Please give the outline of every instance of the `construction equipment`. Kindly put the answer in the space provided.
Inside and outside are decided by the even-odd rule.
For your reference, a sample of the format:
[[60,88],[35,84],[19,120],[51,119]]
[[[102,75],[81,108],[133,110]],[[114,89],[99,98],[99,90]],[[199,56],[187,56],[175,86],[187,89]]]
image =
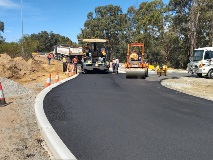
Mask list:
[[61,60],[63,56],[70,56],[68,57],[72,58],[76,56],[81,56],[83,55],[82,48],[83,47],[70,47],[69,45],[65,44],[60,44],[62,45],[55,46],[53,51],[52,51],[54,55],[54,58],[58,60]]
[[105,73],[108,73],[110,65],[110,61],[109,60],[110,56],[107,45],[108,40],[104,39],[82,39],[78,41],[81,41],[86,44],[84,51],[84,55],[82,59],[82,69],[83,73],[87,73],[89,71],[101,71]]
[[168,69],[167,65],[161,64],[162,65],[157,65],[156,68],[157,75],[161,76],[163,73],[166,77],[168,74]]
[[188,63],[188,68],[187,66],[188,73],[193,74],[197,74],[198,78],[199,77],[205,76],[211,79],[213,79],[213,47],[206,47],[202,48],[199,48],[194,50],[192,56],[190,58],[190,63]]
[[[134,42],[136,43],[132,43],[128,44],[128,47],[127,51],[125,67],[126,71],[126,78],[140,78],[145,79],[148,75],[148,63],[145,61],[144,56],[144,43],[140,43]],[[141,55],[138,53],[141,52]]]
[[155,71],[155,69],[154,65],[150,65],[149,63],[148,69],[154,71]]

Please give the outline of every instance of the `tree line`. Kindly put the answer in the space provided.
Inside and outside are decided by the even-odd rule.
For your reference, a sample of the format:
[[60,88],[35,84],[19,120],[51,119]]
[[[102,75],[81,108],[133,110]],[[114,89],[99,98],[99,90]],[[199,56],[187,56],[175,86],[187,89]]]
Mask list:
[[[149,2],[143,2],[137,6],[130,6],[125,14],[123,13],[122,8],[118,6],[109,5],[96,7],[94,11],[87,14],[87,19],[84,24],[84,28],[81,29],[81,33],[77,37],[78,39],[89,38],[104,38],[109,40],[110,48],[112,52],[112,56],[118,57],[124,63],[127,50],[128,43],[136,42],[143,42],[145,46],[145,55],[148,62],[154,65],[161,64],[166,64],[170,67],[179,68],[186,68],[190,56],[195,48],[209,46],[213,46],[213,5],[212,0],[170,0],[167,5],[162,2],[162,0],[153,0]],[[9,52],[15,56],[21,54],[21,47],[24,46],[26,56],[32,52],[36,51],[43,52],[49,52],[54,45],[61,44],[68,44],[76,47],[78,44],[72,42],[69,38],[53,33],[53,32],[42,31],[38,34],[24,35],[18,42],[6,43],[4,38],[0,35],[0,53],[5,52]],[[0,24],[0,31],[4,31],[4,25]]]
[[0,44],[3,40],[4,42],[4,39],[2,35],[1,37],[1,32],[4,32],[4,22],[0,21],[0,32],[1,30],[0,35]]
[[33,52],[48,52],[53,51],[53,47],[59,44],[67,44],[71,46],[76,46],[77,44],[71,41],[68,37],[62,36],[59,34],[55,34],[52,32],[42,31],[37,34],[25,35],[17,42],[13,42],[9,43],[3,41],[6,39],[0,40],[0,53],[6,53],[10,55],[12,57],[22,56],[23,58],[27,59],[31,58]]
[[212,0],[172,0],[166,5],[160,0],[154,0],[150,2],[142,2],[138,7],[130,6],[127,11],[127,13],[123,13],[120,6],[109,5],[96,7],[94,12],[89,12],[87,15],[87,19],[81,32],[78,36],[79,39],[86,38],[108,38],[113,54],[120,59],[124,62],[127,50],[127,44],[133,42],[143,42],[145,46],[145,51],[146,57],[150,63],[154,65],[162,63],[175,68],[186,68],[188,60],[194,49],[198,47],[213,46],[213,5]]

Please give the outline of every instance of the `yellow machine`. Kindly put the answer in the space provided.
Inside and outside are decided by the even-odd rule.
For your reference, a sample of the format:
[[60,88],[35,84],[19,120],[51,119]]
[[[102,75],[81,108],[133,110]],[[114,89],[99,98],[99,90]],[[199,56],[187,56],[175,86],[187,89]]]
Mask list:
[[161,76],[163,73],[166,77],[168,74],[168,69],[167,65],[160,65],[156,66],[156,69],[157,75]]
[[83,60],[82,61],[82,69],[83,73],[86,73],[90,71],[103,71],[101,72],[107,73],[109,72],[110,62],[109,60],[110,56],[108,50],[106,46],[108,42],[108,40],[106,39],[81,39],[82,43],[87,43],[86,47],[85,45]]
[[[145,62],[144,57],[144,45],[143,43],[139,43],[135,42],[135,43],[128,44],[128,48],[126,58],[125,69],[126,67],[126,78],[140,78],[145,79],[148,75],[148,63]],[[137,52],[134,50],[135,51],[131,51],[131,47],[139,47],[140,50],[141,48],[141,55]]]
[[151,65],[149,64],[148,68],[153,71],[155,71],[155,69],[154,65]]

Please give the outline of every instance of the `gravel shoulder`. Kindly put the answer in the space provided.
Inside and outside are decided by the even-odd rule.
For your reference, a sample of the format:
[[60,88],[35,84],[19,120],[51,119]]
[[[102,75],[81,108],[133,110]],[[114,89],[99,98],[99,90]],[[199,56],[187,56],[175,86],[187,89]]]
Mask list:
[[61,71],[62,67],[62,63],[57,61],[52,60],[50,65],[47,64],[46,57],[36,57],[36,61],[30,60],[27,62],[20,58],[13,59],[6,54],[2,54],[0,60],[0,79],[3,89],[4,96],[7,104],[5,107],[0,106],[0,159],[7,160],[14,159],[18,159],[22,160],[24,159],[43,160],[54,159],[51,153],[48,149],[38,127],[36,120],[34,108],[34,102],[37,95],[40,91],[44,89],[44,85],[47,78],[50,73],[52,74],[52,78],[58,71],[61,79],[66,78],[66,75]]
[[[3,89],[6,101],[8,105],[0,108],[0,128],[1,132],[0,137],[0,159],[8,160],[11,159],[24,159],[43,160],[54,159],[51,153],[46,146],[45,142],[42,137],[36,121],[34,110],[34,103],[36,96],[44,87],[45,79],[47,78],[46,74],[47,70],[41,71],[34,73],[26,75],[22,77],[10,78],[0,78],[0,81],[3,85]],[[201,78],[187,77],[183,77],[179,79],[167,79],[162,81],[161,84],[166,87],[188,94],[207,99],[213,101],[213,80],[209,79]],[[61,64],[56,64],[58,63],[54,61],[53,66],[58,66],[60,67],[51,68],[51,72],[55,72],[62,68]],[[43,62],[44,67],[48,68],[47,62]],[[62,77],[66,75],[61,74],[61,78]]]
[[162,85],[168,88],[176,90],[190,95],[202,98],[213,101],[213,79],[200,78],[190,77],[182,77],[178,79],[167,79],[162,81],[161,84]]
[[[5,90],[13,86],[18,89],[16,93],[16,91],[12,91],[8,93],[6,91],[5,96],[9,98],[5,98],[8,105],[4,106],[5,107],[0,107],[0,122],[1,120],[0,126],[1,130],[0,139],[0,159],[8,160],[11,159],[32,159],[45,160],[52,159],[52,155],[47,148],[45,143],[40,133],[36,120],[34,110],[34,101],[38,92],[32,91],[34,90],[29,90],[23,86],[19,85],[17,88],[17,83],[8,80],[2,83],[5,84],[9,83],[11,85],[4,85]],[[34,87],[38,87],[37,83]],[[20,91],[24,91],[21,94]]]

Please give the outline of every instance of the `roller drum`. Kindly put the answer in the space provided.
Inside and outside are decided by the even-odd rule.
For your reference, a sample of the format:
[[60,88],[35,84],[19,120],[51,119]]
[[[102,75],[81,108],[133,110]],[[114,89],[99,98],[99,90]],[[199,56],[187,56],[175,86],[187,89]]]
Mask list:
[[126,78],[132,78],[145,79],[146,75],[146,70],[144,69],[126,69]]

